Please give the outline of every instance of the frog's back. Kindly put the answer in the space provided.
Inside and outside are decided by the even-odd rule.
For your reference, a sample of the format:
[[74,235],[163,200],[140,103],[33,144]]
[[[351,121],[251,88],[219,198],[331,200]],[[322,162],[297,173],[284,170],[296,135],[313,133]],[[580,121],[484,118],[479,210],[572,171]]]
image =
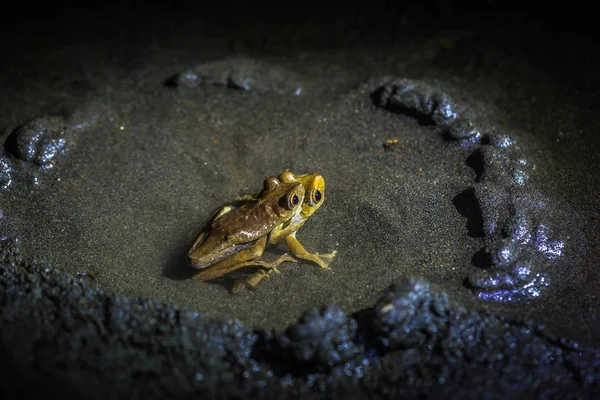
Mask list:
[[226,240],[223,240],[223,236],[216,232],[208,232],[210,233],[201,234],[194,245],[190,250],[187,257],[188,259],[188,263],[194,267],[200,269],[208,267],[240,251],[245,248],[253,242],[241,243],[230,243]]
[[204,232],[200,234],[193,246],[188,254],[188,262],[194,267],[200,269],[210,266],[240,251],[267,234],[275,227],[275,222],[269,222],[270,218],[266,218],[265,214],[270,214],[269,207],[256,200],[250,200],[228,210],[216,213]]
[[[304,194],[304,188],[300,182],[283,183],[273,178],[268,178],[265,182],[265,189],[259,194],[258,198],[246,200],[233,206],[227,206],[213,216],[205,231],[198,238],[188,254],[188,260],[195,268],[204,268],[240,251],[244,248],[269,234],[276,226],[288,220],[296,212],[300,211],[300,207]],[[295,201],[291,205],[289,197]]]
[[214,221],[212,228],[212,232],[219,232],[225,237],[228,242],[238,244],[256,240],[264,236],[279,223],[279,217],[276,211],[269,202],[252,201],[248,203],[236,208]]

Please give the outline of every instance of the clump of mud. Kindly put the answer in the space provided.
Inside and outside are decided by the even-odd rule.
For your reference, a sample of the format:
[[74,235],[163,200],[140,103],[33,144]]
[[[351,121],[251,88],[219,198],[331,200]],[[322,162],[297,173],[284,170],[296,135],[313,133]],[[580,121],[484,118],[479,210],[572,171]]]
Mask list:
[[575,343],[557,339],[545,333],[542,327],[467,309],[455,304],[447,294],[423,280],[408,280],[389,289],[373,308],[348,316],[334,305],[307,311],[298,321],[283,332],[249,330],[240,322],[232,318],[206,319],[198,314],[151,301],[108,295],[87,276],[69,276],[21,255],[17,245],[3,239],[0,250],[0,323],[11,328],[0,330],[3,381],[3,397],[10,398],[16,394],[39,395],[51,389],[54,394],[68,397],[104,398],[108,396],[145,398],[207,396],[227,397],[286,398],[309,392],[314,399],[335,396],[368,397],[452,395],[506,391],[524,396],[543,393],[553,396],[568,395],[573,392],[598,394],[599,353],[581,348]]

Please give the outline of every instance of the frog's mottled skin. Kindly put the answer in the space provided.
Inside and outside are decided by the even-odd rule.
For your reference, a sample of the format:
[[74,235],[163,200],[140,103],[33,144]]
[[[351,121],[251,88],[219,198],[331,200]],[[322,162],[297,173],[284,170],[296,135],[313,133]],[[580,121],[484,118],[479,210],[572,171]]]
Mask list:
[[[275,227],[269,234],[267,240],[269,244],[274,244],[284,240],[291,253],[298,258],[313,262],[325,269],[329,268],[328,263],[324,260],[332,260],[335,256],[337,251],[325,254],[309,253],[296,238],[296,231],[301,228],[307,220],[321,205],[325,199],[325,180],[321,175],[316,173],[296,176],[291,172],[285,171],[277,178],[282,182],[290,183],[293,182],[301,182],[305,188],[306,192],[302,206],[301,211],[295,214],[288,220]],[[263,270],[258,270],[245,279],[237,280],[234,285],[234,291],[240,290],[246,285],[252,287],[259,283],[268,274]]]
[[259,266],[272,269],[284,261],[295,261],[290,256],[284,255],[272,262],[266,262],[258,260],[263,253],[267,242],[267,235],[275,228],[288,221],[301,212],[305,191],[304,187],[300,181],[283,182],[273,177],[265,179],[264,188],[256,198],[246,198],[222,208],[214,214],[202,230],[187,256],[188,262],[192,267],[203,270],[193,277],[199,280],[208,280],[217,278],[237,269],[249,266]]

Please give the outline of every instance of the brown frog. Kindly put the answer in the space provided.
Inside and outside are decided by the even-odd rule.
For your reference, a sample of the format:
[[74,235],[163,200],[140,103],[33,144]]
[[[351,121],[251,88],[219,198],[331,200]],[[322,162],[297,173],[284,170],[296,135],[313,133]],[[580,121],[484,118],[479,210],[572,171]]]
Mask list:
[[268,269],[276,269],[279,264],[285,261],[295,261],[292,257],[286,254],[271,262],[259,260],[262,255],[267,244],[268,234],[275,228],[288,221],[301,212],[305,193],[305,189],[300,181],[283,182],[274,177],[270,177],[265,180],[263,189],[256,198],[244,198],[223,207],[213,214],[203,228],[187,256],[188,263],[193,267],[202,270],[193,278],[204,281],[217,278],[244,267],[262,267]]
[[[285,171],[279,175],[278,179],[282,182],[286,183],[299,182],[305,187],[306,192],[301,211],[295,214],[288,220],[275,227],[268,235],[268,244],[275,244],[283,240],[292,254],[298,258],[313,262],[325,269],[330,269],[327,260],[332,260],[338,251],[324,254],[314,253],[309,253],[296,238],[296,233],[323,203],[325,199],[325,180],[320,174],[316,173],[296,176],[291,171]],[[264,270],[258,270],[243,279],[239,279],[234,282],[233,291],[235,292],[241,290],[245,286],[255,287],[269,273]],[[250,199],[247,195],[245,198]]]

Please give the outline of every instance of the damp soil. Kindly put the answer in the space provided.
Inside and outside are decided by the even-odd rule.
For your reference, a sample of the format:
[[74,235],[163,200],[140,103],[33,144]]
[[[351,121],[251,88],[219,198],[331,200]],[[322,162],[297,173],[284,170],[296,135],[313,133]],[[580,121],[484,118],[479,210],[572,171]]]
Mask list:
[[[3,64],[0,112],[5,152],[14,174],[2,192],[0,228],[4,238],[15,238],[22,254],[33,255],[59,271],[88,277],[110,294],[150,299],[209,317],[232,316],[252,328],[281,330],[298,319],[306,309],[334,303],[349,314],[371,307],[393,282],[416,276],[438,285],[454,299],[474,309],[535,321],[559,336],[598,347],[600,273],[598,263],[598,163],[597,70],[574,37],[558,37],[560,46],[551,46],[543,33],[530,34],[522,47],[512,46],[523,34],[515,21],[513,29],[499,30],[500,22],[462,21],[413,10],[397,21],[392,35],[368,33],[349,38],[342,23],[338,31],[321,21],[289,33],[280,25],[281,35],[265,36],[259,17],[235,29],[200,24],[188,13],[169,8],[129,23],[130,14],[69,14],[53,20],[34,19],[11,32],[20,40],[4,43],[11,62]],[[469,228],[469,215],[462,214],[455,197],[474,185],[481,172],[467,161],[484,141],[448,141],[435,123],[426,123],[413,113],[379,106],[372,95],[388,79],[410,79],[450,98],[456,111],[467,115],[482,135],[510,138],[510,156],[528,166],[524,195],[542,199],[537,222],[551,229],[556,258],[531,261],[544,283],[535,280],[531,291],[514,284],[515,296],[486,296],[466,284],[478,268],[473,255],[490,242]],[[310,252],[338,251],[329,271],[307,263],[288,263],[254,289],[231,295],[229,281],[201,282],[190,279],[194,272],[184,259],[198,229],[216,208],[240,195],[258,193],[264,179],[287,169],[299,174],[318,172],[326,179],[325,203],[296,235]],[[67,144],[37,163],[15,150],[9,138],[24,122],[52,116],[63,117]],[[205,74],[203,80],[182,84],[181,74]],[[286,248],[268,248],[265,258],[274,258]],[[314,33],[332,32],[321,41],[310,39]],[[62,26],[41,37],[43,28]],[[497,203],[486,203],[488,217]],[[495,155],[485,165],[494,165]]]

